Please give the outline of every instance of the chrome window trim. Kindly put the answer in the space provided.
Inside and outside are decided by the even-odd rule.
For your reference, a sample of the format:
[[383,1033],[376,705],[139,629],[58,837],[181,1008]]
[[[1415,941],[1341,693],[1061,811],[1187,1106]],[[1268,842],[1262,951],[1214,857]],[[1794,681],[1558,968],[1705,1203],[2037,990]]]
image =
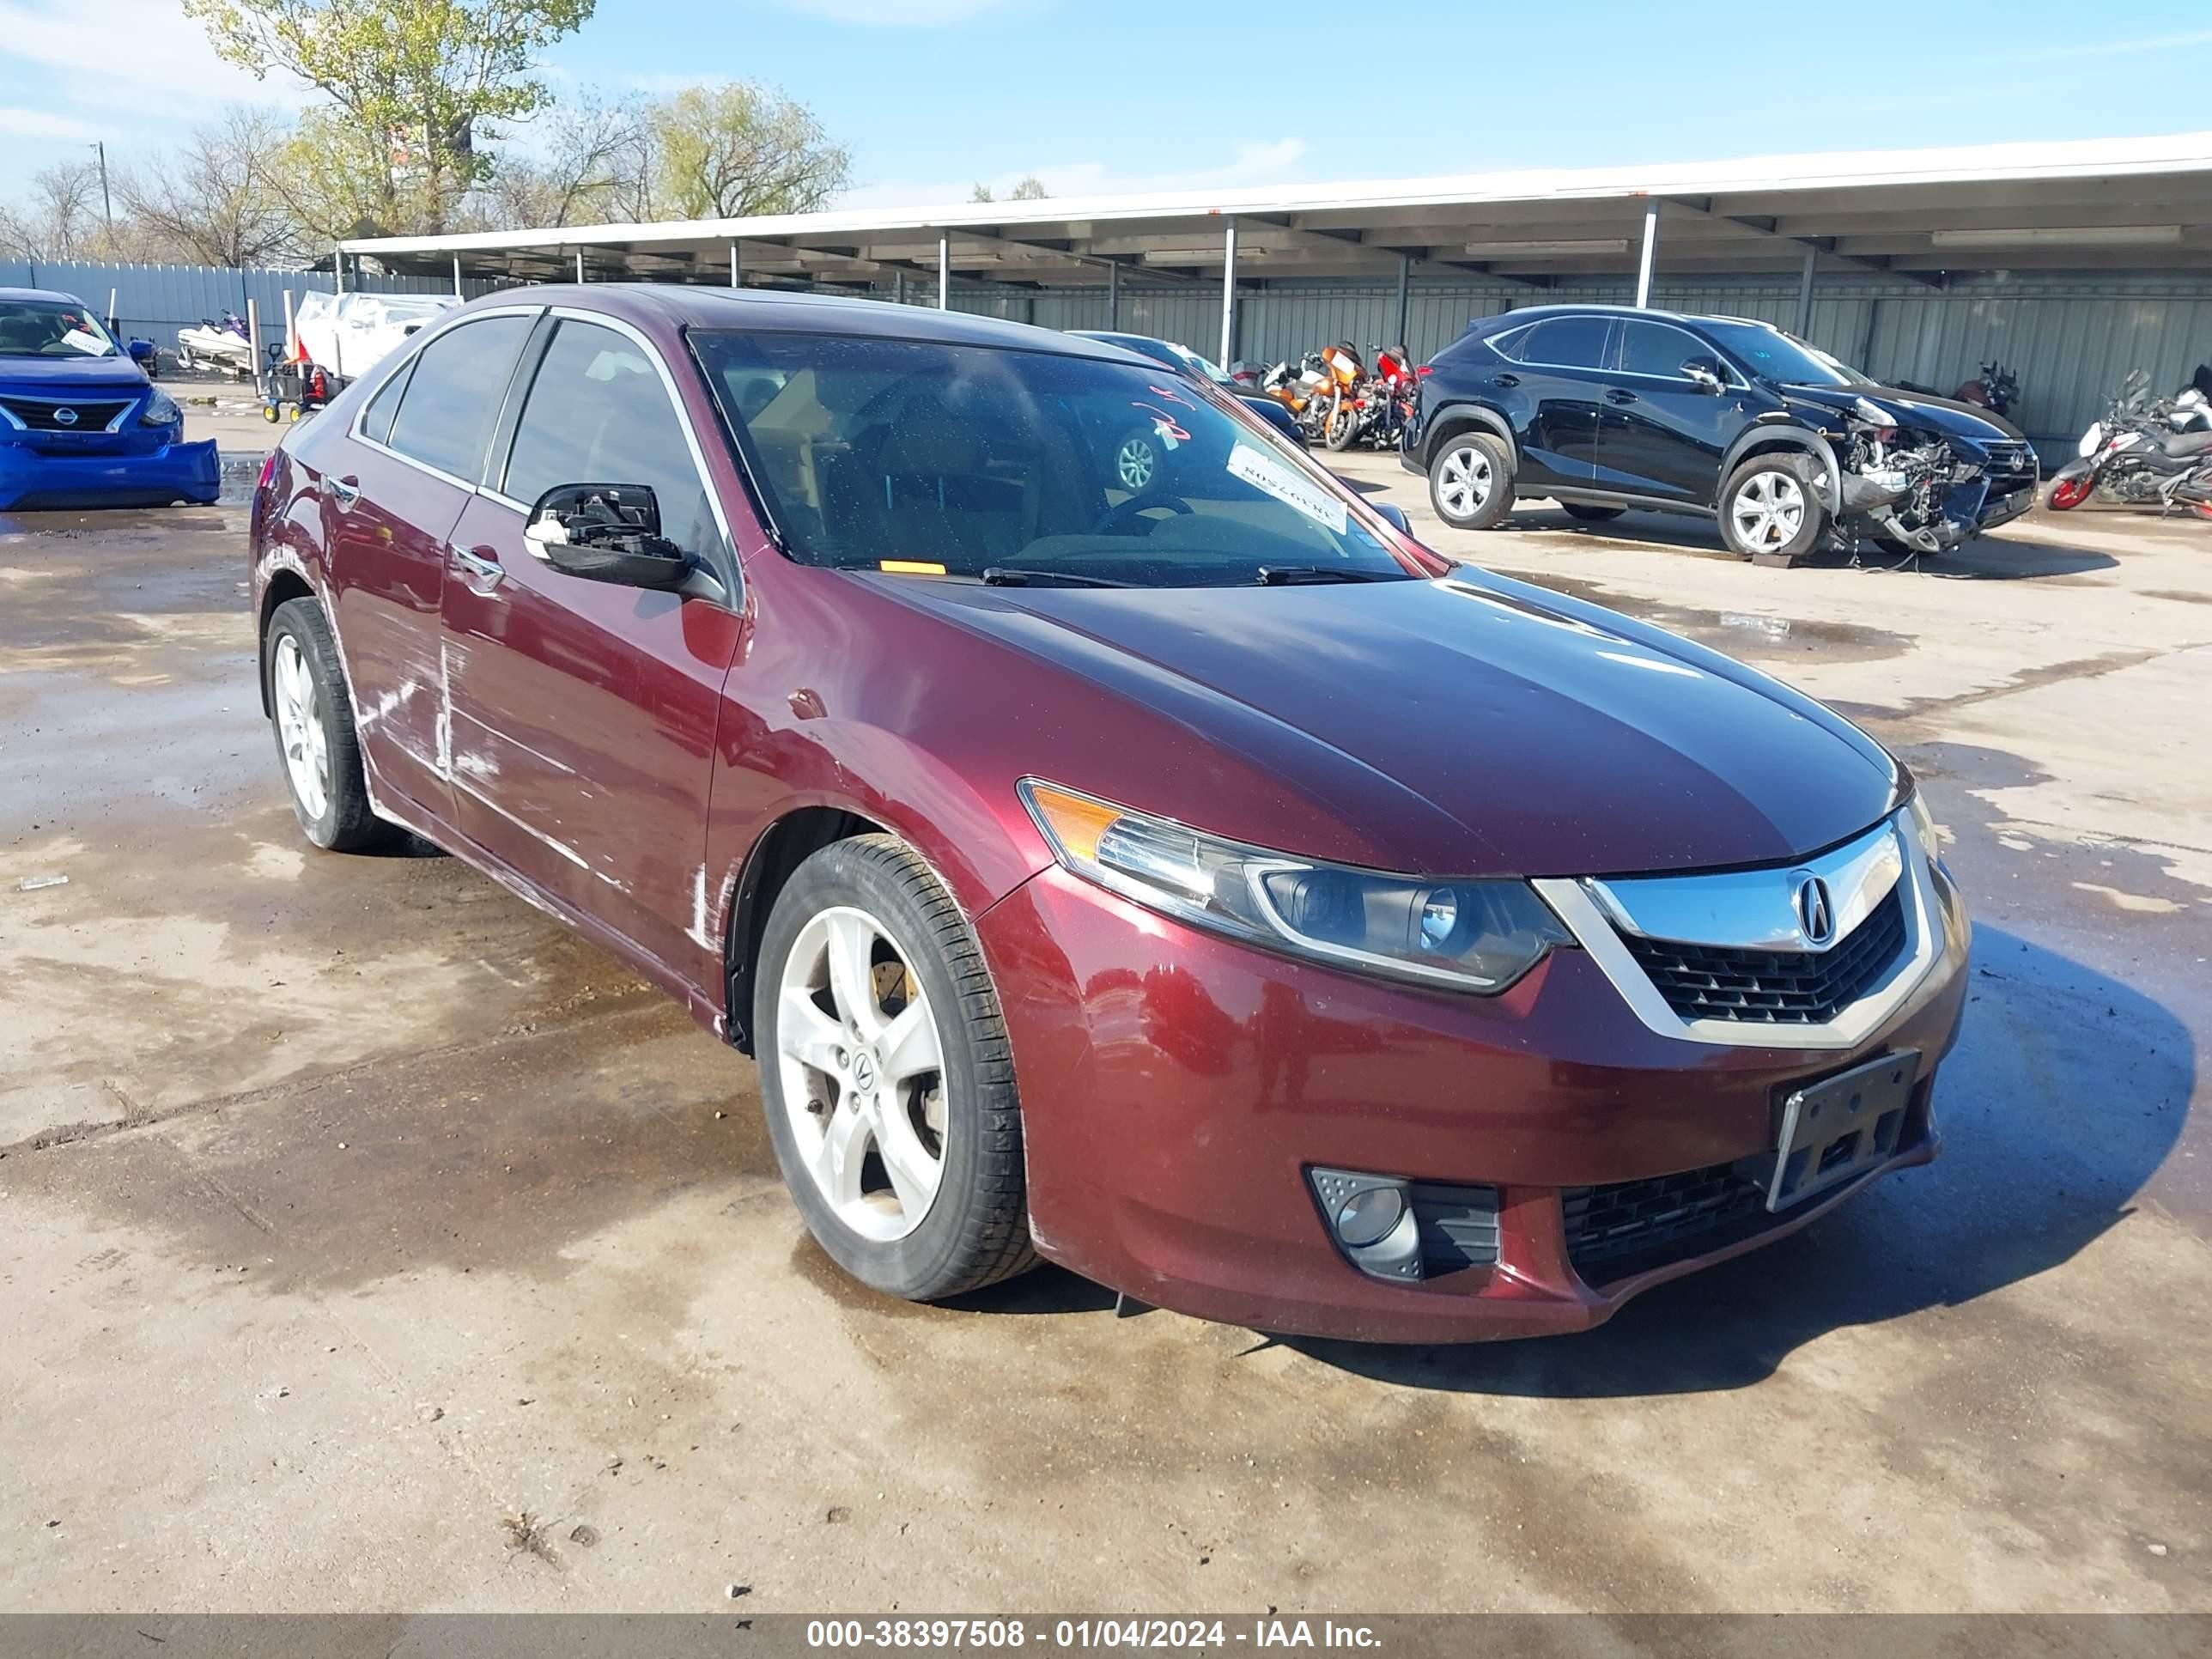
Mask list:
[[[1615,356],[1625,356],[1627,329],[1638,325],[1672,331],[1687,341],[1693,350],[1684,355],[1711,355],[1723,370],[1723,385],[1726,390],[1743,390],[1746,385],[1725,351],[1678,324],[1652,319],[1631,317],[1619,319],[1620,331],[1615,340]],[[1638,380],[1662,381],[1684,386],[1697,384],[1681,374],[1656,374],[1627,368],[1624,364],[1607,372]]]
[[[374,388],[366,395],[347,429],[347,436],[448,482],[458,482],[453,475],[399,453],[387,444],[369,438],[361,430],[370,405],[386,384],[424,350],[429,343],[458,327],[487,318],[508,315],[534,317],[543,314],[548,307],[541,304],[515,304],[455,313],[435,329],[419,331],[407,343],[370,372],[381,370]],[[462,486],[474,489],[475,483]],[[394,410],[394,425],[398,411]]]
[[[1853,900],[1876,903],[1894,884],[1903,891],[1906,948],[1892,971],[1864,995],[1823,1024],[1790,1024],[1682,1018],[1671,1008],[1623,943],[1620,933],[1602,906],[1632,882],[1544,878],[1532,883],[1644,1025],[1659,1036],[1681,1041],[1737,1048],[1844,1050],[1857,1047],[1890,1019],[1920,986],[1940,957],[1942,942],[1942,914],[1926,856],[1907,819],[1907,807],[1892,815],[1868,834],[1820,859],[1772,866],[1765,872],[1785,882],[1805,872],[1820,873],[1834,860],[1842,871],[1861,872]],[[1728,874],[1637,879],[1685,886],[1701,880],[1729,881]],[[1899,865],[1885,885],[1881,882],[1884,842]],[[1641,896],[1646,921],[1654,914],[1680,914],[1656,904],[1649,892]],[[1730,939],[1692,939],[1684,942],[1729,945]],[[1732,929],[1740,938],[1752,930],[1741,922]],[[1777,888],[1787,914],[1787,886]]]
[[[121,410],[103,428],[88,429],[110,434],[119,432],[134,410],[149,400],[149,393],[127,389],[103,393],[97,392],[77,397],[58,397],[38,393],[9,392],[5,397],[15,401],[43,404],[51,407],[72,406],[106,401],[111,397],[119,396],[125,400]],[[1,404],[0,415],[15,430],[34,431]],[[64,436],[75,428],[58,428]]]
[[[1595,320],[1603,324],[1607,337],[1600,350],[1601,362],[1589,364],[1570,364],[1550,361],[1511,357],[1500,349],[1497,354],[1523,367],[1552,368],[1568,373],[1611,374],[1601,361],[1614,343],[1613,327],[1624,319],[1603,313],[1569,313],[1563,315],[1542,318],[1521,325],[1519,331],[1529,334],[1554,321]],[[1486,345],[1516,331],[1509,330],[1483,339]]]

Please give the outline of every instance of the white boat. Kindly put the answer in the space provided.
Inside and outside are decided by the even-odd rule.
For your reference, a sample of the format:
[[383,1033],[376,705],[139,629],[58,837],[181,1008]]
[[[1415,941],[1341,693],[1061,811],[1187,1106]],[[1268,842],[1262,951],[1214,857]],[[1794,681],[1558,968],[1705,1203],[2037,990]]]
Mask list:
[[312,291],[303,295],[294,318],[294,333],[307,359],[343,381],[357,378],[404,343],[407,338],[461,302],[453,296],[354,293],[336,295]]

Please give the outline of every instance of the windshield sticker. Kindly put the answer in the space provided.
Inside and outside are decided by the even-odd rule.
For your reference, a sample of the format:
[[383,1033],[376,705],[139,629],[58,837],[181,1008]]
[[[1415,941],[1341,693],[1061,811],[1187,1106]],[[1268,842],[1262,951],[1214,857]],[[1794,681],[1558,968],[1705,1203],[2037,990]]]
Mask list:
[[73,327],[62,336],[61,343],[87,355],[96,356],[105,355],[108,349],[106,343],[87,331]]
[[1225,466],[1229,472],[1272,496],[1335,534],[1341,535],[1346,532],[1348,520],[1346,507],[1317,483],[1297,474],[1258,450],[1239,441],[1233,448]]

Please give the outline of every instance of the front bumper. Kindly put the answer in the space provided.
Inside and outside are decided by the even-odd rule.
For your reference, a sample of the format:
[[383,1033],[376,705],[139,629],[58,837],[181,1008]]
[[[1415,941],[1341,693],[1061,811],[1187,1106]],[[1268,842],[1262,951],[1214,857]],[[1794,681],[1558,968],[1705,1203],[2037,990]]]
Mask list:
[[[1381,1341],[1461,1342],[1589,1329],[1643,1289],[1793,1232],[1887,1170],[1928,1161],[1937,1151],[1930,1108],[1935,1068],[1956,1036],[1969,927],[1954,890],[1937,884],[1944,943],[1887,1021],[1846,1049],[1729,1047],[1662,1036],[1638,1018],[1587,951],[1563,948],[1502,997],[1481,999],[1406,988],[1280,957],[1167,921],[1054,867],[1033,879],[979,918],[979,933],[1000,988],[1023,1099],[1033,1235],[1045,1257],[1149,1304],[1261,1330]],[[1732,1227],[1679,1236],[1667,1249],[1593,1259],[1571,1243],[1571,1215],[1658,1178],[1713,1170],[1771,1151],[1789,1088],[1881,1054],[1910,1050],[1921,1055],[1896,1153],[1864,1177],[1779,1215],[1735,1216]],[[1411,1283],[1384,1282],[1357,1269],[1330,1237],[1308,1182],[1316,1165],[1496,1190],[1497,1261]]]
[[217,501],[221,488],[221,466],[216,441],[155,443],[151,447],[131,441],[58,452],[21,442],[0,441],[0,511],[164,505],[179,501],[207,505]]

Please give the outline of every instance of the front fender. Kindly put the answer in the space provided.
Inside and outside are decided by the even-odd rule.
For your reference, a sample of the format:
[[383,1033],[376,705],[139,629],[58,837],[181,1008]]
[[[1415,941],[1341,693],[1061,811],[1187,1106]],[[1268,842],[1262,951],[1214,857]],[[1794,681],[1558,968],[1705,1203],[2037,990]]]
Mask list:
[[2077,458],[2051,474],[2048,481],[2054,483],[2067,482],[2094,476],[2097,469],[2099,458]]

